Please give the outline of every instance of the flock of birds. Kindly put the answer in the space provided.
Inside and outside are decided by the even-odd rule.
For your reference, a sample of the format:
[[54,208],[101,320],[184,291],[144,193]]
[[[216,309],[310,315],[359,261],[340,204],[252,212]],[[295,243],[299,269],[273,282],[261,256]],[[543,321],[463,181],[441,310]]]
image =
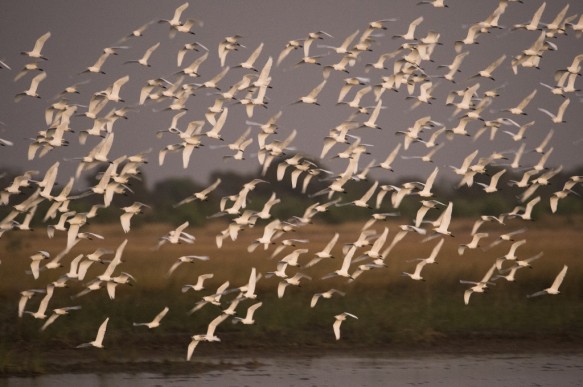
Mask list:
[[[528,22],[503,27],[504,14],[508,7],[521,7],[520,1],[500,0],[486,18],[469,26],[466,37],[453,43],[455,54],[442,75],[428,75],[423,66],[431,62],[434,50],[445,50],[453,42],[441,42],[438,30],[419,37],[416,28],[423,23],[423,16],[413,20],[404,34],[392,36],[401,45],[392,52],[376,52],[377,42],[391,38],[391,18],[372,22],[348,36],[336,47],[332,35],[323,31],[309,32],[304,38],[290,40],[276,56],[265,55],[262,42],[246,56],[245,51],[252,42],[239,35],[228,36],[215,47],[191,40],[176,53],[177,73],[148,80],[131,106],[124,91],[132,73],[151,66],[150,59],[165,41],[161,39],[132,60],[116,64],[127,67],[128,74],[112,82],[108,88],[88,94],[88,80],[69,86],[45,109],[46,128],[29,142],[28,159],[40,158],[69,144],[75,138],[82,144],[95,144],[79,159],[76,171],[61,189],[55,188],[61,162],[54,163],[38,178],[39,171],[25,171],[0,191],[0,204],[11,210],[0,222],[0,235],[15,230],[29,230],[40,203],[50,204],[43,218],[50,238],[57,232],[67,233],[66,246],[54,257],[43,249],[30,256],[30,274],[40,280],[46,271],[68,267],[68,271],[42,289],[22,290],[17,315],[44,320],[43,331],[59,318],[80,309],[77,305],[48,309],[59,288],[84,281],[94,263],[106,263],[105,270],[85,284],[74,299],[104,288],[112,300],[117,286],[135,282],[133,275],[119,270],[127,239],[114,252],[103,248],[73,257],[66,266],[64,259],[81,240],[99,241],[102,236],[82,229],[120,194],[131,195],[130,181],[140,178],[140,168],[149,161],[148,152],[111,156],[116,121],[141,108],[152,107],[154,111],[173,111],[170,127],[155,133],[160,140],[170,135],[174,142],[160,148],[157,162],[162,165],[169,153],[181,153],[184,169],[201,147],[230,150],[224,157],[239,162],[256,157],[262,174],[275,167],[277,179],[302,192],[313,203],[300,215],[287,219],[274,219],[270,210],[283,200],[274,193],[259,212],[245,208],[254,189],[267,181],[259,177],[244,184],[238,192],[222,197],[215,217],[229,217],[228,225],[215,239],[219,249],[227,238],[235,242],[241,230],[257,227],[264,231],[247,249],[249,254],[278,245],[271,257],[278,259],[274,271],[262,273],[251,267],[248,283],[234,288],[227,280],[214,292],[202,297],[190,314],[210,303],[224,308],[223,296],[233,294],[226,308],[208,324],[207,332],[193,335],[186,351],[189,361],[198,343],[220,341],[216,329],[227,319],[244,324],[255,324],[254,314],[262,305],[255,284],[263,277],[278,277],[277,296],[283,299],[286,288],[313,278],[302,272],[289,273],[291,267],[308,269],[342,251],[341,267],[322,278],[341,277],[352,283],[366,271],[384,269],[391,250],[409,233],[425,235],[424,241],[437,241],[429,257],[417,259],[412,272],[402,273],[414,280],[423,280],[423,267],[436,263],[442,246],[452,235],[450,228],[454,203],[437,201],[431,188],[442,168],[437,165],[424,181],[383,186],[366,175],[372,170],[391,172],[396,158],[430,164],[435,153],[451,147],[458,137],[479,137],[488,133],[491,144],[500,136],[510,136],[516,146],[511,150],[478,156],[481,149],[471,150],[452,170],[459,186],[480,187],[486,195],[497,192],[500,179],[508,170],[522,172],[522,180],[509,183],[522,190],[516,207],[508,213],[483,215],[474,223],[471,242],[459,245],[458,254],[478,247],[489,234],[478,230],[485,221],[504,226],[507,219],[532,220],[532,208],[543,201],[536,189],[547,185],[563,168],[547,166],[555,130],[551,128],[541,145],[528,144],[523,133],[536,122],[523,119],[535,108],[537,93],[552,93],[561,104],[556,112],[537,107],[551,119],[541,126],[561,125],[580,81],[583,53],[576,56],[568,67],[556,69],[553,85],[536,86],[514,105],[496,112],[488,108],[502,92],[512,87],[493,83],[498,69],[508,65],[514,73],[538,67],[548,54],[559,49],[564,34],[583,34],[583,15],[568,16],[568,5],[551,21],[543,24],[544,1]],[[324,137],[320,161],[336,148],[334,157],[347,163],[343,171],[327,171],[293,147],[298,131],[279,128],[278,121],[286,111],[274,111],[269,102],[273,69],[293,62],[292,71],[321,68],[321,81],[307,88],[307,95],[295,98],[296,105],[321,105],[319,94],[326,88],[340,87],[337,104],[349,106],[351,114]],[[291,231],[307,225],[332,207],[353,206],[370,210],[370,218],[353,242],[335,250],[340,235],[336,232],[320,252],[298,247],[280,259],[283,250],[309,241],[286,238]],[[472,77],[469,87],[455,89],[471,46],[499,30],[511,34],[524,29],[532,35],[532,44],[515,53],[500,56]],[[169,39],[194,36],[203,23],[184,16],[190,4],[185,3],[176,9],[171,19],[149,22],[121,38],[119,45],[105,48],[94,63],[81,73],[104,78],[106,66],[113,66],[119,52],[131,49],[132,42],[146,36],[155,22],[169,26]],[[480,281],[460,281],[471,285],[462,296],[467,305],[473,293],[482,293],[497,280],[513,281],[517,272],[543,255],[520,259],[517,251],[527,240],[514,240],[525,228],[497,234],[488,248],[501,243],[509,245],[508,253],[496,259]],[[392,114],[382,98],[396,91],[405,93],[412,109],[429,104],[451,106],[454,125],[448,126],[427,116],[416,119],[409,128],[391,133],[384,124]],[[21,52],[30,61],[13,78],[20,83],[31,77],[28,88],[14,97],[17,103],[26,98],[40,98],[47,73],[41,66],[50,59],[51,32],[37,39],[31,51]],[[388,227],[376,230],[377,223],[399,214],[381,211],[387,196],[396,212],[406,196],[418,201],[419,208],[414,219],[405,221],[391,240]],[[363,167],[361,158],[371,150],[364,139],[368,131],[383,130],[398,140],[382,162],[373,160]],[[188,221],[159,238],[157,249],[166,244],[194,244]],[[576,193],[583,176],[571,176],[561,189],[545,199],[554,214],[561,199]],[[231,111],[245,108],[247,130],[235,134],[236,140],[227,144],[222,134],[242,124],[229,121]],[[120,223],[124,233],[130,232],[132,219],[150,205],[136,202],[121,209]],[[188,103],[205,93],[213,99],[203,117],[189,117]],[[80,177],[98,166],[107,166],[90,189],[72,192]],[[222,183],[219,178],[208,187],[176,203],[177,207],[193,201],[205,202]],[[71,211],[70,204],[90,195],[102,196],[103,201],[86,212]],[[353,201],[342,200],[349,180],[369,186],[363,196]],[[566,264],[549,287],[528,296],[556,295],[567,272]],[[183,264],[212,259],[208,256],[188,255],[179,257],[166,273],[169,278]],[[221,67],[207,80],[200,67],[212,56],[217,54]],[[214,273],[201,274],[194,285],[184,284],[182,292],[200,292]],[[109,317],[103,321],[94,340],[81,346],[103,347]],[[310,306],[315,308],[319,300],[344,295],[345,291],[330,289],[313,295]],[[342,322],[357,315],[344,311],[333,318],[333,333],[338,341]],[[153,329],[161,325],[170,308],[166,307],[150,321],[133,324]],[[88,130],[74,130],[77,115],[90,120],[94,125]],[[221,82],[227,73],[241,72],[240,80],[230,86]],[[325,188],[312,193],[309,185],[312,178],[328,182]],[[432,94],[436,88],[450,88],[446,101],[437,100]],[[250,120],[265,108],[272,116],[262,123]],[[443,0],[421,1],[418,6],[448,7]],[[425,156],[412,156],[406,152],[415,146],[429,151]],[[539,158],[535,165],[525,165],[521,158],[528,153]],[[27,309],[29,300],[44,294],[36,310]],[[88,98],[86,106],[69,100],[77,96]],[[251,301],[244,318],[237,307]],[[10,64],[2,60],[0,72],[11,72]],[[255,140],[258,147],[254,156],[247,149]],[[441,212],[434,220],[426,220],[428,212]],[[2,139],[0,144],[11,147],[13,141]],[[363,65],[365,58],[377,57],[376,61]],[[287,132],[284,138],[273,139],[279,134]],[[310,254],[311,261],[299,263]],[[240,63],[236,55],[245,55]]]

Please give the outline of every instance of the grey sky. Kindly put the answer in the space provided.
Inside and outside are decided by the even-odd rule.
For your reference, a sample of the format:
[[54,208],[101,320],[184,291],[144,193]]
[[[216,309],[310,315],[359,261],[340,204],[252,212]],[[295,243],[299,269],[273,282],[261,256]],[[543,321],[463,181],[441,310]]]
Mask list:
[[[272,89],[268,90],[269,109],[256,108],[252,120],[262,122],[281,109],[280,133],[273,138],[284,138],[295,128],[299,135],[292,145],[301,153],[317,158],[322,148],[322,138],[334,127],[350,116],[351,108],[336,105],[337,94],[346,76],[369,76],[373,85],[392,70],[392,61],[388,62],[391,70],[364,72],[364,63],[375,61],[380,54],[397,49],[404,39],[392,39],[392,35],[405,33],[410,22],[419,16],[425,17],[414,35],[422,37],[429,31],[439,31],[442,45],[436,48],[432,57],[435,63],[424,62],[422,66],[429,76],[443,75],[446,70],[437,68],[437,64],[450,64],[455,56],[453,41],[465,38],[468,26],[486,18],[497,6],[498,0],[448,0],[449,9],[437,9],[410,1],[191,1],[181,19],[194,18],[205,24],[192,28],[196,35],[179,34],[173,39],[168,38],[168,24],[152,24],[141,37],[117,44],[120,38],[150,20],[169,19],[182,1],[117,1],[59,0],[47,1],[11,0],[3,2],[0,29],[0,58],[13,68],[0,70],[0,120],[6,124],[0,128],[0,137],[15,142],[14,146],[0,149],[1,165],[43,171],[56,160],[83,156],[98,140],[92,137],[85,146],[79,146],[76,134],[67,134],[70,146],[54,150],[43,158],[26,161],[28,139],[44,128],[44,111],[55,95],[67,86],[85,80],[91,81],[81,86],[81,94],[71,97],[71,102],[87,105],[92,93],[103,89],[120,77],[129,74],[130,82],[120,91],[128,106],[137,105],[140,89],[148,79],[160,77],[175,79],[177,50],[185,43],[199,41],[210,49],[209,58],[200,68],[201,77],[186,82],[206,81],[220,71],[216,47],[224,37],[236,34],[243,36],[240,42],[247,48],[228,54],[227,65],[234,65],[245,60],[260,43],[266,44],[256,64],[261,67],[270,55],[276,59],[288,40],[306,37],[309,32],[322,30],[334,36],[312,44],[311,53],[324,55],[322,64],[336,63],[341,58],[316,44],[340,45],[347,36],[359,29],[361,34],[371,21],[392,17],[399,20],[385,23],[388,28],[373,46],[373,52],[364,53],[348,74],[333,73],[320,97],[321,106],[290,105],[322,80],[321,66],[292,66],[301,59],[301,51],[291,53],[281,65],[272,69]],[[548,165],[574,166],[583,163],[581,152],[583,116],[581,98],[572,93],[564,124],[554,124],[535,108],[544,107],[554,112],[563,101],[538,83],[552,84],[555,70],[568,66],[577,54],[583,53],[583,38],[579,39],[572,33],[551,40],[558,45],[558,51],[544,53],[540,70],[520,68],[516,76],[511,73],[510,60],[533,43],[539,32],[513,31],[507,28],[478,36],[479,44],[465,47],[469,53],[454,84],[439,78],[434,79],[436,101],[411,111],[404,87],[398,94],[387,90],[382,98],[384,107],[377,122],[384,130],[360,129],[356,132],[364,143],[375,145],[369,149],[374,154],[362,158],[363,165],[373,158],[380,162],[401,139],[393,132],[407,129],[417,119],[427,115],[449,127],[457,125],[457,119],[449,120],[454,108],[443,106],[447,92],[481,82],[480,92],[502,85],[501,94],[483,114],[485,118],[510,117],[523,124],[532,120],[537,121],[527,132],[527,146],[533,148],[539,144],[552,127],[556,131],[551,143],[555,150]],[[115,142],[110,158],[152,149],[145,171],[150,183],[169,176],[187,176],[204,183],[213,169],[253,172],[260,166],[253,154],[257,149],[256,141],[249,149],[246,161],[223,161],[221,157],[230,151],[205,147],[194,151],[188,169],[183,169],[179,154],[168,154],[163,166],[158,165],[158,150],[176,140],[168,136],[158,141],[155,132],[168,127],[174,112],[154,112],[167,106],[163,103],[139,105],[126,121],[119,120],[114,124]],[[435,157],[437,165],[457,164],[476,147],[482,155],[519,147],[506,135],[499,132],[494,142],[484,136],[475,143],[469,138],[441,139],[448,145]],[[30,59],[19,53],[32,49],[35,40],[49,30],[52,34],[42,51],[50,60],[40,63],[49,76],[39,87],[40,100],[26,98],[14,104],[14,95],[28,88],[32,74],[14,83],[13,78]],[[528,20],[542,2],[529,0],[522,4],[511,2],[499,21],[505,27]],[[188,121],[203,119],[205,110],[215,99],[202,90],[189,99],[187,113],[181,122],[183,128]],[[234,141],[246,128],[244,107],[233,105],[223,132],[226,142]],[[116,57],[110,57],[104,67],[105,74],[78,74],[98,58],[103,48],[120,44],[131,46]],[[399,159],[395,163],[395,176],[425,175],[435,166],[412,160]],[[513,117],[499,110],[514,106],[536,87],[538,94],[525,117]],[[496,73],[496,81],[468,78],[504,54],[508,57]],[[150,69],[122,62],[141,57],[145,50],[158,41],[162,45],[152,56]],[[548,1],[541,21],[549,23],[567,2]],[[220,83],[225,90],[245,74],[245,70],[233,68]],[[73,118],[71,126],[76,132],[92,127],[89,118]],[[76,167],[76,160],[61,165],[59,181],[71,175]],[[335,170],[342,170],[346,162],[330,160],[331,152],[322,163]],[[583,2],[572,2],[567,16],[583,14]],[[415,144],[403,155],[420,155],[427,151],[421,144]],[[526,165],[535,164],[539,156],[530,153],[523,159]],[[202,53],[188,53],[183,65],[189,64]],[[375,105],[373,93],[365,96],[364,104]],[[376,171],[376,178],[388,178],[386,172]],[[474,123],[467,128],[472,132],[480,126]],[[575,85],[583,89],[583,81],[579,78]]]

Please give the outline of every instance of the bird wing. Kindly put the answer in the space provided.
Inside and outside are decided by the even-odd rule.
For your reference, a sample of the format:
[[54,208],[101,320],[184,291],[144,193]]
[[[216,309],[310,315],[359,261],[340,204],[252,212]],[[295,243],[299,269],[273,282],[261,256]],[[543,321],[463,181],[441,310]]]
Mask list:
[[157,43],[147,49],[142,58],[143,60],[143,61],[147,62],[150,57],[155,50],[159,47],[160,43],[160,42]]
[[188,8],[189,4],[188,2],[185,3],[181,5],[182,6],[177,7],[174,13],[173,17],[169,22],[169,23],[174,24],[180,24],[180,19],[181,15],[186,8]]
[[252,320],[254,312],[260,307],[262,306],[262,302],[258,302],[250,306],[247,311],[246,318],[248,320]]
[[311,91],[307,96],[308,97],[313,98],[315,99],[321,91],[325,85],[326,84],[326,80],[324,80]]
[[257,268],[253,267],[250,274],[247,291],[246,294],[250,295],[254,294],[255,290],[256,282],[257,280],[256,269]]
[[191,358],[194,351],[200,340],[194,339],[192,339],[188,346],[187,351],[187,360],[188,362]]
[[557,276],[554,281],[552,285],[551,284],[551,289],[558,291],[558,289],[561,284],[562,283],[567,271],[568,267],[567,265],[564,265],[562,269]]
[[436,245],[433,249],[430,256],[429,256],[428,260],[434,261],[442,246],[445,240],[443,237]]
[[339,238],[339,233],[335,233],[333,237],[328,243],[325,247],[323,251],[328,253],[329,254],[337,242]]
[[43,81],[47,76],[47,73],[45,72],[41,72],[32,79],[31,84],[29,89],[33,94],[37,92],[38,86],[42,80]]
[[125,213],[120,216],[120,220],[122,228],[125,233],[128,233],[130,230],[130,221],[133,215],[133,213]]
[[282,298],[284,294],[286,288],[288,284],[286,281],[281,281],[278,283],[277,294],[278,294],[278,298]]
[[97,345],[101,346],[103,341],[109,319],[109,317],[104,320],[104,321],[100,326],[98,330],[95,342]]
[[333,324],[333,329],[335,336],[336,340],[339,340],[340,338],[340,326],[342,322],[342,320],[336,319],[334,323]]
[[222,322],[229,316],[225,314],[221,314],[211,321],[208,326],[206,335],[207,337],[211,337],[213,336],[217,326]]
[[340,270],[344,272],[347,272],[350,266],[352,258],[356,250],[356,246],[353,245],[345,256],[343,260],[343,262],[342,266]]
[[530,102],[533,99],[537,92],[537,89],[536,89],[532,92],[520,102],[517,106],[518,109],[523,110]]
[[539,291],[529,295],[527,295],[527,298],[530,298],[539,296],[544,295],[549,293],[545,290],[541,290],[543,291]]
[[464,301],[465,305],[468,305],[469,303],[470,297],[473,292],[472,288],[468,289],[464,292]]
[[320,299],[321,293],[315,293],[312,297],[311,299],[310,306],[312,309],[317,304],[319,297]]
[[56,320],[59,316],[59,314],[53,313],[46,321],[40,329],[42,331],[43,331]]
[[160,322],[165,316],[168,313],[169,309],[167,306],[157,315],[156,315],[152,322],[155,323],[160,323]]
[[493,274],[496,267],[496,264],[493,264],[488,271],[484,276],[480,282],[481,283],[486,283],[489,281]]

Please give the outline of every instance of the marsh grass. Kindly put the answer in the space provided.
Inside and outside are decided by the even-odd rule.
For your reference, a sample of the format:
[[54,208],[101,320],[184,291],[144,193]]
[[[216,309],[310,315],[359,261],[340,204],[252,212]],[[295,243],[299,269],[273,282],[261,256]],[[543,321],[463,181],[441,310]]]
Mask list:
[[[257,294],[263,305],[255,314],[256,325],[246,326],[225,321],[217,330],[222,342],[215,346],[204,342],[198,353],[239,349],[265,351],[349,348],[424,348],[466,341],[559,339],[558,344],[581,345],[583,336],[582,240],[583,219],[560,217],[527,224],[528,230],[516,238],[528,240],[517,252],[520,260],[544,251],[544,256],[533,263],[533,269],[521,269],[514,284],[501,279],[484,294],[473,294],[467,307],[463,302],[463,293],[467,286],[459,283],[460,279],[478,281],[498,257],[507,252],[511,242],[504,242],[489,250],[469,250],[459,257],[456,246],[470,241],[471,221],[458,220],[452,226],[455,237],[447,239],[437,258],[438,264],[426,266],[423,271],[424,281],[414,281],[400,274],[404,271],[412,271],[416,263],[409,260],[428,256],[438,239],[424,242],[422,236],[410,234],[397,245],[386,260],[387,268],[365,272],[353,283],[337,278],[322,280],[322,276],[342,265],[341,245],[357,239],[361,224],[309,225],[285,237],[310,240],[310,244],[298,244],[297,248],[308,248],[311,252],[300,256],[300,263],[305,263],[339,231],[341,238],[332,253],[338,258],[322,261],[311,269],[288,267],[290,276],[299,269],[313,277],[300,287],[288,286],[282,300],[276,297],[278,278],[262,278],[257,284]],[[129,360],[153,356],[182,358],[192,334],[205,333],[208,322],[220,313],[221,308],[210,304],[191,315],[187,313],[202,296],[213,293],[219,285],[228,280],[231,288],[246,284],[253,266],[261,273],[274,270],[277,261],[295,248],[289,247],[273,259],[269,259],[274,246],[265,251],[260,247],[251,254],[245,248],[263,232],[260,226],[241,232],[236,242],[226,239],[222,249],[216,249],[215,235],[227,225],[222,222],[213,222],[206,227],[191,229],[197,240],[193,245],[163,245],[159,250],[155,249],[158,238],[174,227],[166,224],[146,224],[127,235],[121,233],[118,225],[90,226],[89,230],[104,235],[104,241],[82,241],[63,260],[63,269],[43,271],[37,281],[24,272],[29,268],[29,256],[39,249],[48,250],[54,257],[65,244],[65,234],[47,240],[43,230],[26,233],[9,233],[0,240],[0,372],[44,371],[46,363],[54,360],[52,353],[66,353],[79,358],[112,359],[109,353]],[[67,271],[70,261],[78,254],[89,254],[98,247],[115,249],[127,237],[129,241],[118,271],[130,272],[138,281],[131,286],[118,286],[115,300],[110,300],[104,289],[73,299],[86,283],[106,269],[104,265],[93,264],[84,282],[70,282],[70,287],[56,289],[48,309],[79,304],[83,308],[60,318],[44,332],[38,331],[43,322],[26,315],[20,320],[16,313],[20,290],[43,287]],[[94,339],[98,325],[108,316],[110,320],[105,340],[106,352],[73,350],[79,344]],[[527,299],[525,295],[549,287],[564,263],[570,267],[559,295]],[[487,245],[501,233],[524,227],[524,223],[513,221],[504,226],[486,224],[480,229],[491,234],[482,244]],[[345,310],[360,317],[342,325],[342,340],[335,342],[331,328],[335,315]],[[178,257],[189,254],[208,255],[210,260],[181,265],[169,278],[165,274]],[[347,296],[319,300],[315,308],[308,307],[312,294],[333,288],[345,291]],[[204,291],[181,293],[181,286],[196,282],[197,275],[214,272],[214,278],[206,281]],[[133,327],[132,322],[149,322],[166,305],[170,311],[159,328]],[[398,222],[376,223],[374,227],[379,233],[387,225],[390,230],[387,245],[398,230]],[[42,296],[35,296],[27,305],[27,310],[36,310]],[[248,300],[239,304],[238,313],[242,316],[253,302]],[[222,308],[226,308],[234,293],[223,296]]]

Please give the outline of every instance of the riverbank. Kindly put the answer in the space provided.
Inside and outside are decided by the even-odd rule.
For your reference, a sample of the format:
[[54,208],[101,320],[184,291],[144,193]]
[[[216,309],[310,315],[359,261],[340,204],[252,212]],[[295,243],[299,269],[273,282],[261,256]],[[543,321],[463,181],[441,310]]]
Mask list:
[[[470,239],[471,223],[460,221],[451,226],[457,237],[446,239],[435,264],[424,268],[424,281],[414,281],[400,273],[414,269],[416,258],[428,256],[438,240],[423,242],[423,236],[409,235],[395,247],[386,260],[388,267],[363,273],[356,281],[350,282],[343,278],[321,279],[325,274],[337,269],[341,263],[339,258],[326,260],[312,268],[289,268],[290,277],[295,271],[306,272],[313,280],[304,280],[301,287],[289,286],[281,299],[277,294],[279,278],[260,278],[256,286],[257,300],[244,300],[238,305],[237,316],[244,316],[249,305],[261,301],[263,305],[255,312],[253,325],[232,324],[230,317],[216,328],[221,341],[197,345],[191,363],[184,361],[191,336],[205,333],[209,323],[229,305],[236,292],[224,295],[221,306],[207,305],[193,314],[188,313],[202,297],[212,293],[227,280],[231,289],[247,284],[252,266],[262,275],[275,269],[278,258],[270,258],[273,248],[247,253],[247,247],[263,230],[246,230],[235,243],[228,239],[218,251],[213,239],[225,224],[217,223],[193,231],[198,240],[192,245],[170,245],[154,250],[156,235],[163,235],[170,226],[154,224],[132,232],[118,270],[132,274],[136,279],[132,286],[118,285],[113,301],[104,288],[75,298],[88,282],[105,270],[105,265],[93,264],[84,281],[69,281],[68,287],[55,289],[47,314],[55,307],[78,305],[82,308],[59,318],[44,331],[39,330],[47,319],[36,319],[25,313],[21,319],[17,315],[20,290],[43,287],[60,277],[77,254],[87,254],[99,247],[114,249],[126,238],[118,232],[119,225],[92,226],[91,231],[104,235],[104,241],[82,241],[62,261],[66,267],[41,272],[38,281],[24,273],[30,269],[30,255],[40,248],[57,255],[65,242],[63,234],[48,241],[42,230],[24,234],[11,234],[0,240],[0,249],[3,253],[0,269],[0,373],[7,375],[65,372],[74,363],[75,369],[99,372],[126,367],[140,369],[205,369],[234,354],[243,358],[267,356],[319,356],[330,353],[341,354],[380,352],[392,356],[433,354],[528,353],[535,352],[578,353],[583,346],[583,263],[581,257],[583,222],[580,218],[554,219],[533,225],[520,236],[528,241],[518,249],[520,260],[543,252],[543,256],[532,264],[533,268],[518,271],[515,282],[498,279],[485,294],[473,294],[468,305],[464,304],[463,295],[468,286],[459,280],[479,281],[495,260],[507,252],[509,243],[499,245],[487,250],[475,249],[458,256],[457,247]],[[353,241],[358,235],[361,224],[345,224],[337,226],[311,225],[294,233],[294,238],[311,240],[301,246],[311,251],[300,258],[300,264],[305,263],[338,232],[341,238],[332,253],[342,258],[341,245]],[[525,296],[548,287],[563,265],[570,267],[559,295],[529,298]],[[109,322],[102,349],[75,349],[80,344],[93,340],[100,324],[108,316]],[[170,277],[166,274],[178,257],[189,254],[208,255],[210,260],[180,265]],[[359,317],[343,322],[341,339],[337,341],[332,330],[334,315],[347,311]],[[182,292],[182,286],[196,282],[198,274],[214,273],[201,292]],[[314,308],[309,307],[312,295],[332,288],[340,289],[346,295],[320,300]],[[149,329],[132,323],[149,321],[165,307],[170,309],[159,328]],[[525,226],[511,223],[499,230],[489,224],[483,228],[492,234],[485,246],[500,232]],[[27,303],[26,310],[36,311],[42,297],[36,296]],[[393,237],[398,224],[380,223],[377,232],[387,225]]]

